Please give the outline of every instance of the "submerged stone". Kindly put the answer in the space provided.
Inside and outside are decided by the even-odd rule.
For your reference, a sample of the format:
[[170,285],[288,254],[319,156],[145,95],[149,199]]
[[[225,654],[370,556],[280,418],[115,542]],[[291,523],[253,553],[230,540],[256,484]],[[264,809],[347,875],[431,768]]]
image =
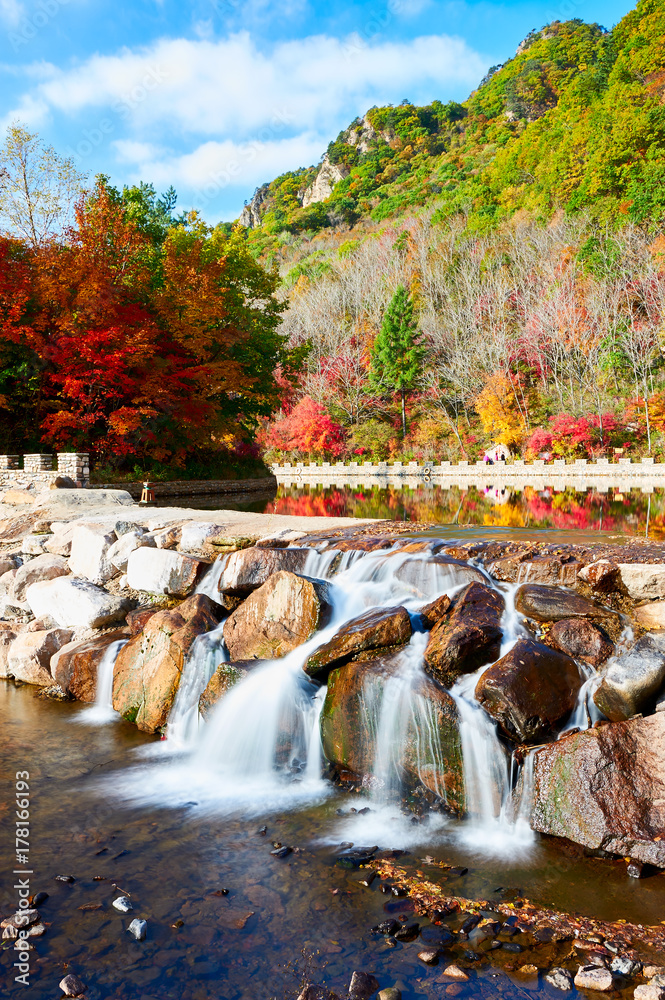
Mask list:
[[425,653],[425,669],[445,687],[450,687],[461,674],[474,672],[477,668],[496,659],[499,655],[502,636],[501,617],[505,606],[502,595],[482,583],[470,583],[455,599],[452,612],[433,627]]
[[412,631],[409,614],[404,607],[397,607],[373,609],[348,622],[326,643],[317,649],[307,660],[304,669],[309,676],[323,681],[332,670],[341,666],[360,653],[385,649],[403,644],[409,641]]

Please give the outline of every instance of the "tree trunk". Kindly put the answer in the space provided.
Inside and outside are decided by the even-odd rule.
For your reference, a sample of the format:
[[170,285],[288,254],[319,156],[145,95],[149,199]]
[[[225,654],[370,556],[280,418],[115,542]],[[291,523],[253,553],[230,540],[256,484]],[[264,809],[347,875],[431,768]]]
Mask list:
[[402,415],[402,420],[403,438],[407,437],[406,436],[406,421],[405,398],[405,392],[403,389],[401,393]]

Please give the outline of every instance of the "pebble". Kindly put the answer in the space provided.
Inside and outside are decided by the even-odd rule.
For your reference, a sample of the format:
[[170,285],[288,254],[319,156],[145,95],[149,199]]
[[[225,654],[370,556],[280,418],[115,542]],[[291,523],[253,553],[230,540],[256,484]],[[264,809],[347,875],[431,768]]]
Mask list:
[[38,910],[34,908],[16,911],[13,915],[2,920],[0,927],[5,928],[10,925],[16,928],[25,927],[38,922],[40,918]]
[[74,883],[76,880],[74,876],[70,875],[55,875],[54,880],[66,883]]
[[360,971],[354,971],[352,975],[349,990],[349,1000],[366,1000],[374,994],[379,988],[379,983],[375,977],[371,974]]
[[131,901],[126,896],[122,896],[115,899],[112,904],[114,908],[118,911],[122,913],[126,913],[132,910],[133,908]]
[[38,907],[47,901],[49,897],[48,893],[42,891],[35,894],[31,901],[34,907]]
[[647,979],[650,979],[657,975],[661,974],[665,974],[665,967],[658,966],[649,964],[643,966],[642,973]]
[[641,862],[631,859],[626,868],[628,876],[639,879],[643,877],[645,868],[646,866]]
[[656,984],[650,983],[637,986],[634,991],[634,996],[635,1000],[664,1000],[665,996],[665,988]]
[[526,964],[517,969],[518,973],[524,976],[538,976],[538,967],[532,964]]
[[382,990],[378,993],[377,1000],[402,1000],[402,992],[397,988],[393,987],[389,987]]
[[416,957],[427,965],[434,965],[438,963],[439,951],[437,948],[429,947],[421,950]]
[[394,934],[395,940],[406,941],[414,940],[418,936],[419,930],[419,925],[416,921],[412,923],[408,923],[400,927]]
[[588,989],[600,991],[610,991],[613,987],[613,978],[611,973],[608,969],[599,967],[592,965],[587,965],[579,967],[574,979],[575,986],[581,989]]
[[393,918],[383,921],[371,928],[372,932],[387,935],[393,935],[400,927],[398,921]]
[[573,975],[567,970],[560,967],[555,967],[548,972],[545,976],[545,981],[555,988],[562,991],[571,991],[573,988]]
[[519,953],[523,951],[522,946],[517,942],[510,941],[502,943],[502,949],[508,952],[513,953]]
[[86,987],[80,978],[74,974],[69,974],[63,978],[59,984],[59,988],[65,996],[72,997],[76,997],[84,993]]
[[274,849],[269,853],[273,856],[279,858],[284,858],[290,855],[293,851],[292,847],[286,846],[281,846]]
[[639,974],[642,969],[642,964],[638,961],[625,957],[616,956],[612,961],[609,967],[611,972],[630,977]]
[[469,981],[469,976],[455,964],[450,964],[444,968],[442,975],[446,977],[461,981]]
[[130,934],[138,941],[141,941],[145,939],[147,930],[147,921],[140,919],[134,918],[127,929]]

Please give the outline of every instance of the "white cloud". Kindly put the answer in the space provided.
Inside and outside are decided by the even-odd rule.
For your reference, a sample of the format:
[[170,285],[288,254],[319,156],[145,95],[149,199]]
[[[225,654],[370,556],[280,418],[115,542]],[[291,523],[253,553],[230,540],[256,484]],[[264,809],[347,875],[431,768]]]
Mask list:
[[17,27],[25,13],[25,5],[18,0],[0,0],[0,21],[11,28]]

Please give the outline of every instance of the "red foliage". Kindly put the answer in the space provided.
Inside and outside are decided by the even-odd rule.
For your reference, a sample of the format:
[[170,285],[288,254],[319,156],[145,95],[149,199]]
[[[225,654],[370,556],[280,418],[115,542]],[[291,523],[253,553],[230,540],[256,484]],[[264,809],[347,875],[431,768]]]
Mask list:
[[308,455],[338,457],[344,453],[346,445],[344,428],[332,420],[323,407],[306,395],[293,408],[291,412],[269,426],[266,432],[266,447],[286,452],[297,452]]

